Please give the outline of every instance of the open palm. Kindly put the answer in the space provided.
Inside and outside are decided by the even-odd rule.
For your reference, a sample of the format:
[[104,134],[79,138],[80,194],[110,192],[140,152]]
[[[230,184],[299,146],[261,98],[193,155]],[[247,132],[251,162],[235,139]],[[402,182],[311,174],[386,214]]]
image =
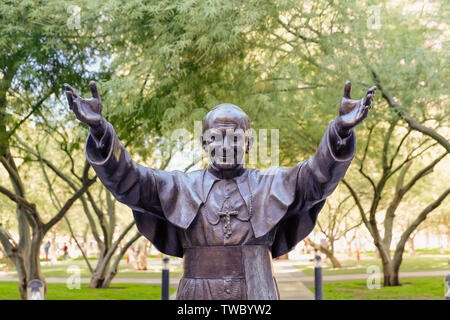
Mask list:
[[68,84],[64,84],[66,91],[66,95],[69,105],[70,109],[74,112],[78,120],[86,124],[92,128],[99,127],[102,123],[103,119],[102,114],[102,102],[97,89],[96,84],[93,80],[90,84],[91,94],[92,92],[92,98],[88,99],[85,99],[77,95],[72,87]]
[[369,88],[364,98],[360,100],[355,100],[351,99],[351,82],[347,81],[345,85],[344,91],[344,95],[341,101],[339,111],[338,124],[342,131],[348,131],[363,121],[367,116],[369,110],[370,110],[374,95],[376,90],[376,86]]

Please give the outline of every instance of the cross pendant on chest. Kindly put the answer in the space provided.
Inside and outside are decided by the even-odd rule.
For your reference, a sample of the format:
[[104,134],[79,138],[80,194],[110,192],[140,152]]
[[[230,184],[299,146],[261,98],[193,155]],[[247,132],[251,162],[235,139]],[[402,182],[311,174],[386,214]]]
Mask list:
[[228,238],[232,235],[231,222],[231,216],[235,216],[239,213],[236,211],[231,210],[231,207],[229,201],[229,196],[226,196],[224,202],[222,206],[222,210],[217,213],[221,217],[225,217],[226,221],[224,228],[224,233],[227,238]]

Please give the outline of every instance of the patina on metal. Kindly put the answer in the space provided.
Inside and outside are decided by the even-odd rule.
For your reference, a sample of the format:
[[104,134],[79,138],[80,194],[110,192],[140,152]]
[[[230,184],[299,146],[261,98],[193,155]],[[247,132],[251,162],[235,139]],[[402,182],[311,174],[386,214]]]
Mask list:
[[367,117],[376,88],[370,88],[362,100],[351,100],[350,95],[351,83],[346,83],[338,117],[330,123],[314,156],[289,168],[273,167],[266,171],[246,168],[243,160],[254,142],[249,134],[250,118],[238,107],[231,104],[222,104],[213,108],[204,118],[201,140],[204,150],[211,156],[208,168],[187,173],[176,171],[169,172],[147,168],[134,162],[115,133],[112,125],[102,117],[102,103],[95,83],[91,82],[92,99],[80,98],[69,85],[65,85],[69,105],[78,119],[90,127],[85,149],[87,158],[103,183],[118,200],[131,208],[139,231],[163,253],[184,258],[184,272],[177,291],[177,299],[280,299],[273,272],[272,258],[281,256],[291,250],[312,231],[326,198],[332,193],[344,175],[355,153],[355,135],[352,129]]

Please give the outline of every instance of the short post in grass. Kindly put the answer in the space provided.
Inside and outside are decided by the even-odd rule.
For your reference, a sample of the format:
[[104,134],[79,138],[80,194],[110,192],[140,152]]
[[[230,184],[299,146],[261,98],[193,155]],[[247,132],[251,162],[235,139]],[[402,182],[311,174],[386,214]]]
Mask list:
[[322,274],[321,257],[317,249],[314,249],[315,253],[315,257],[314,280],[315,296],[315,300],[323,300],[323,289]]
[[27,285],[27,299],[30,300],[44,300],[44,286],[43,282],[38,279],[34,279],[30,281],[29,281]]
[[166,255],[163,259],[162,281],[162,296],[161,294],[162,300],[169,300],[169,259]]
[[450,274],[445,277],[444,291],[445,289],[444,295],[445,293],[445,298],[446,300],[450,300]]

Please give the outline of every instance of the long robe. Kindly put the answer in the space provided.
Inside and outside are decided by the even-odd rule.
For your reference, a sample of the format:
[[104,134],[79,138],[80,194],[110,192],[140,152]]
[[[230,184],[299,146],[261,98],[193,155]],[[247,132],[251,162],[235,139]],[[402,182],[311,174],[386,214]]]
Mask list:
[[[272,167],[267,170],[240,168],[230,175],[223,176],[221,171],[211,167],[187,173],[176,171],[169,172],[147,168],[134,162],[117,137],[111,124],[107,123],[104,135],[99,140],[90,133],[86,143],[86,156],[102,182],[118,200],[131,208],[139,231],[160,251],[166,254],[184,258],[185,271],[177,292],[177,299],[279,299],[278,289],[273,274],[271,259],[282,255],[291,250],[312,231],[327,196],[331,194],[344,175],[355,153],[355,139],[353,131],[345,138],[340,138],[333,120],[326,131],[315,155],[309,159],[290,168]],[[231,250],[224,253],[214,248]],[[228,273],[227,268],[234,271]],[[239,255],[233,256],[239,250]]]

